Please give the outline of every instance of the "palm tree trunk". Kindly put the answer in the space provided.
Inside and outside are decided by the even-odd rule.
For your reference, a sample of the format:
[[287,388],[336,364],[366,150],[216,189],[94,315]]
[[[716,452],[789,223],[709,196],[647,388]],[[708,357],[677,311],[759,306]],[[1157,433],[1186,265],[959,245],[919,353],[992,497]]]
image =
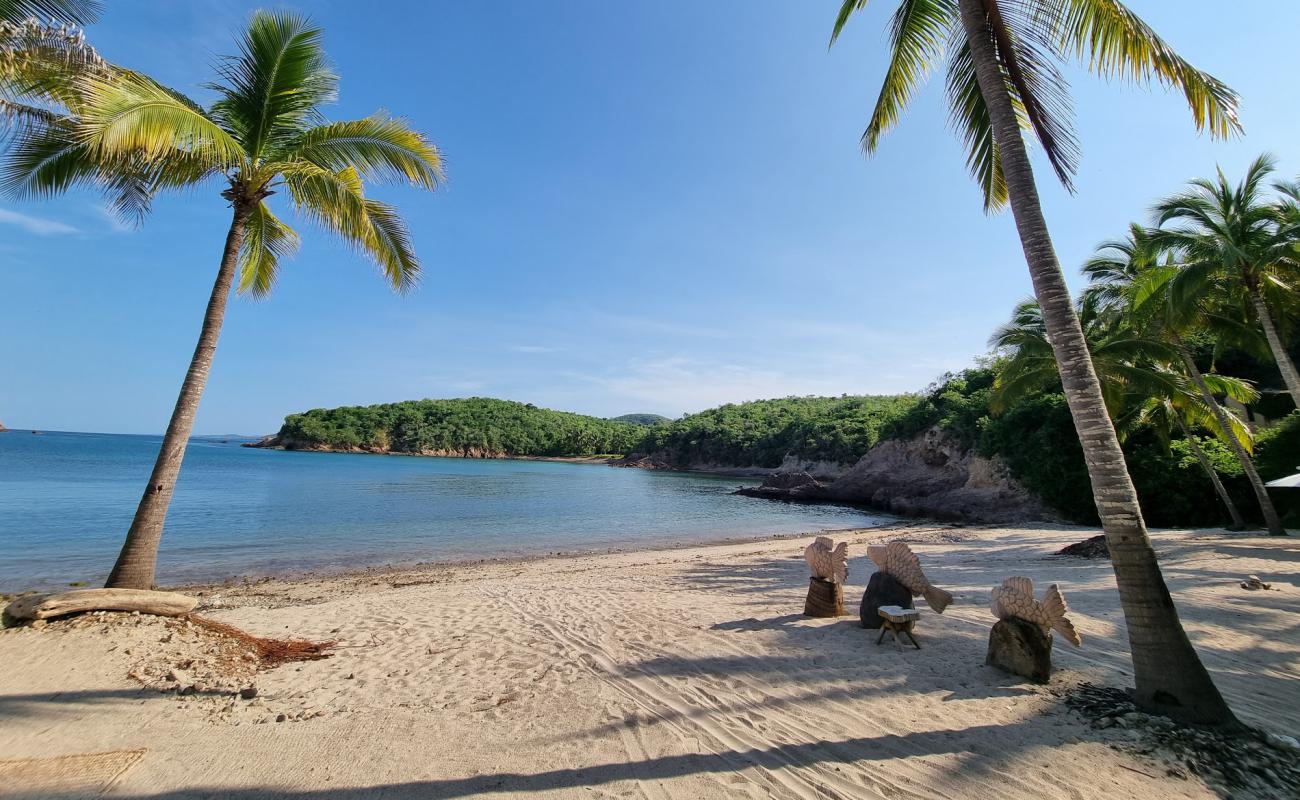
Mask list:
[[228,233],[219,271],[206,310],[199,338],[147,486],[140,501],[125,542],[106,584],[110,588],[148,589],[153,588],[158,548],[163,534],[165,518],[192,430],[197,409],[208,378],[217,345],[245,231],[245,226],[253,207],[235,200],[232,223]]
[[1041,210],[1034,178],[988,20],[987,0],[959,0],[962,21],[999,150],[1013,214],[1067,399],[1083,449],[1094,496],[1112,560],[1132,652],[1137,702],[1149,709],[1199,723],[1233,725],[1238,724],[1187,637],[1161,573],[1113,425],[1108,415],[1086,343]]
[[1280,337],[1265,301],[1254,281],[1246,281],[1250,298],[1263,329],[1271,351],[1296,408],[1300,409],[1300,375],[1295,364],[1291,359]]
[[1245,522],[1234,502],[1219,477],[1217,472],[1193,434],[1174,411],[1175,419],[1186,441],[1199,463],[1210,479],[1217,495],[1228,509],[1232,522],[1233,529],[1239,530],[1245,528]]
[[1234,453],[1247,477],[1257,498],[1265,523],[1270,535],[1279,536],[1287,536],[1265,487],[1249,455],[1233,431],[1226,413],[1213,395],[1190,353],[1180,341],[1177,346],[1186,367],[1204,400],[1211,409],[1230,447]]

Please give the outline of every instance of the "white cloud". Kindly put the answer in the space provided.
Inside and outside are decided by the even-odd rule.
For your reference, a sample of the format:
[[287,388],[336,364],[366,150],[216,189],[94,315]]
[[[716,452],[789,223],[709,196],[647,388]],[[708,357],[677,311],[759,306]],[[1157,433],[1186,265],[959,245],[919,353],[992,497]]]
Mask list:
[[66,235],[79,233],[78,229],[58,221],[34,217],[0,208],[0,223],[16,225],[31,233],[42,236]]
[[514,345],[507,348],[512,352],[528,354],[545,354],[559,352],[560,348],[530,345]]

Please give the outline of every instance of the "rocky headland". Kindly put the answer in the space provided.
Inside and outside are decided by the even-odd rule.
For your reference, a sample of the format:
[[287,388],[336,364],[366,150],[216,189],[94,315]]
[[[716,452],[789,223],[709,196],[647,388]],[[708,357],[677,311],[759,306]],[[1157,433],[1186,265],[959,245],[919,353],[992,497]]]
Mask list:
[[856,463],[833,476],[824,468],[821,474],[802,470],[776,470],[759,486],[738,489],[740,495],[792,502],[833,502],[860,505],[906,516],[919,516],[948,521],[1002,524],[1035,520],[1054,520],[1057,516],[1012,477],[1000,458],[986,458],[963,446],[953,435],[933,427],[909,440],[886,440],[875,446]]

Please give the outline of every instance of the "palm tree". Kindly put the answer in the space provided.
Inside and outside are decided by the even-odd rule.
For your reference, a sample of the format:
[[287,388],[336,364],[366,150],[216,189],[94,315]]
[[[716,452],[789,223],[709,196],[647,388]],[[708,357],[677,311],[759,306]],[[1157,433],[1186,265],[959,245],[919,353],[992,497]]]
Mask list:
[[[1279,185],[1284,201],[1266,196],[1264,182],[1275,169],[1275,162],[1266,153],[1253,160],[1241,182],[1233,186],[1220,168],[1215,179],[1191,180],[1188,190],[1159,202],[1156,209],[1161,230],[1154,234],[1160,246],[1174,252],[1181,268],[1171,290],[1181,302],[1193,302],[1207,293],[1244,290],[1249,309],[1264,332],[1270,350],[1296,407],[1300,409],[1300,373],[1287,351],[1275,319],[1276,310],[1295,306],[1300,275],[1300,218],[1287,207],[1288,184]],[[1182,223],[1176,228],[1163,227],[1170,222]]]
[[[1252,400],[1244,400],[1241,394],[1222,391],[1221,377],[1203,375],[1183,337],[1193,327],[1213,329],[1225,339],[1230,338],[1243,343],[1248,340],[1230,315],[1207,307],[1207,297],[1188,297],[1175,291],[1177,279],[1186,273],[1168,263],[1169,254],[1162,250],[1160,233],[1132,225],[1127,239],[1104,243],[1085,265],[1082,271],[1094,281],[1084,292],[1084,299],[1101,305],[1122,329],[1139,330],[1148,338],[1168,343],[1184,377],[1199,393],[1201,407],[1214,417],[1216,429],[1226,432],[1242,427],[1244,435],[1223,436],[1223,440],[1236,457],[1254,492],[1267,528],[1271,535],[1286,535],[1271,499],[1250,455],[1253,438],[1235,415],[1222,406],[1216,397],[1225,395],[1239,402],[1250,402],[1258,396],[1251,388]],[[1163,252],[1166,263],[1159,263]]]
[[131,176],[115,188],[114,205],[123,215],[142,215],[156,192],[215,180],[233,216],[198,341],[152,473],[108,583],[110,587],[151,588],[164,521],[215,352],[230,291],[238,273],[238,288],[260,298],[272,290],[280,260],[295,251],[299,236],[268,208],[267,198],[284,189],[297,212],[335,234],[375,261],[386,279],[398,292],[410,289],[420,268],[405,225],[393,206],[364,196],[364,183],[370,180],[397,180],[432,190],[441,182],[441,158],[436,148],[404,121],[382,114],[344,122],[324,122],[318,109],[334,97],[337,81],[321,47],[321,31],[296,15],[256,11],[239,43],[240,54],[223,60],[214,89],[219,97],[208,109],[141,74],[119,69],[78,79],[74,119],[68,124],[21,134],[0,173],[0,186],[19,196],[48,196],[78,183],[102,183],[106,163],[114,174]]
[[[1239,450],[1253,448],[1253,435],[1243,420],[1219,406],[1213,395],[1227,396],[1244,403],[1257,401],[1259,395],[1245,380],[1212,374],[1200,376],[1205,392],[1190,377],[1171,367],[1181,359],[1177,349],[1159,340],[1145,338],[1126,325],[1117,324],[1112,305],[1099,312],[1097,304],[1083,303],[1079,314],[1108,410],[1122,441],[1138,429],[1150,427],[1167,446],[1173,427],[1181,432],[1229,513],[1234,527],[1243,528],[1246,523],[1190,429],[1199,426],[1211,431],[1216,437]],[[1017,305],[1010,321],[991,336],[990,347],[1010,353],[997,374],[990,399],[990,410],[997,414],[1035,392],[1059,386],[1059,374],[1039,305],[1032,298]],[[1097,297],[1097,292],[1085,291],[1085,299]]]
[[[949,50],[947,84],[952,119],[964,139],[969,167],[983,190],[986,209],[1010,204],[1067,399],[1084,450],[1094,497],[1110,551],[1132,650],[1137,701],[1145,707],[1203,723],[1232,724],[1235,719],[1188,640],[1159,569],[1126,465],[1042,211],[1022,132],[1023,126],[1033,131],[1058,178],[1069,187],[1079,150],[1070,122],[1068,89],[1055,63],[1072,55],[1103,76],[1157,81],[1183,91],[1197,126],[1221,137],[1238,130],[1235,95],[1226,85],[1192,67],[1118,0],[900,0],[891,28],[891,55],[883,87],[862,141],[866,152],[874,152],[881,135],[891,128],[925,77]],[[832,44],[854,12],[866,6],[866,0],[844,0],[834,27]]]

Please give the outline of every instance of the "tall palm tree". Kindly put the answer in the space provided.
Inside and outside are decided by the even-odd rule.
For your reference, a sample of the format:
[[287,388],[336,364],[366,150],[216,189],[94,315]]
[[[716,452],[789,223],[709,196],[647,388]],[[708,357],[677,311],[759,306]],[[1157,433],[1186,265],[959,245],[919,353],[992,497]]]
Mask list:
[[[1254,159],[1242,180],[1234,186],[1220,168],[1215,179],[1193,179],[1186,191],[1158,202],[1156,209],[1161,230],[1154,234],[1160,246],[1173,251],[1181,269],[1171,289],[1182,301],[1192,300],[1207,293],[1243,290],[1257,324],[1262,328],[1273,357],[1296,406],[1300,409],[1300,373],[1286,350],[1275,315],[1278,309],[1294,307],[1300,288],[1300,219],[1266,192],[1265,182],[1275,168],[1275,161],[1266,154]],[[1285,199],[1288,187],[1280,184]],[[1179,223],[1177,227],[1164,227],[1171,222]]]
[[[1069,187],[1079,150],[1070,122],[1068,89],[1055,63],[1074,55],[1102,76],[1157,81],[1183,90],[1197,126],[1221,137],[1238,130],[1235,94],[1224,84],[1188,64],[1147,25],[1117,0],[900,0],[891,27],[891,55],[883,87],[862,141],[870,154],[931,70],[949,53],[947,83],[952,120],[964,139],[969,167],[983,189],[986,209],[1010,204],[1062,380],[1064,390],[1084,451],[1093,492],[1110,551],[1132,650],[1137,701],[1145,707],[1203,723],[1234,724],[1235,719],[1188,640],[1159,569],[1126,465],[1042,211],[1022,131],[1026,127],[1034,133],[1058,178]],[[866,6],[868,0],[845,0],[834,25],[832,44],[854,12]]]
[[[1214,395],[1227,396],[1245,404],[1257,400],[1259,395],[1245,380],[1212,374],[1201,375],[1199,384],[1174,366],[1182,366],[1177,348],[1157,339],[1146,338],[1127,325],[1115,323],[1118,317],[1084,301],[1079,316],[1108,409],[1121,441],[1140,428],[1151,428],[1166,445],[1173,427],[1181,432],[1231,516],[1233,527],[1244,528],[1246,523],[1190,429],[1201,426],[1238,451],[1253,448],[1253,434],[1243,420],[1218,405]],[[989,346],[1010,354],[995,379],[989,409],[997,414],[1031,394],[1059,385],[1059,374],[1040,309],[1033,299],[1018,304],[1010,321],[991,336]],[[1085,292],[1084,298],[1096,297],[1096,293]]]
[[393,206],[364,196],[364,183],[370,180],[397,180],[431,190],[440,184],[442,160],[436,148],[404,121],[382,114],[344,122],[324,122],[319,108],[334,98],[337,80],[322,51],[322,32],[297,15],[256,11],[239,43],[239,54],[222,61],[213,88],[219,97],[208,109],[141,74],[123,70],[85,76],[78,81],[74,117],[68,125],[33,130],[21,135],[0,172],[0,186],[20,196],[48,196],[78,183],[102,183],[106,163],[113,175],[126,175],[113,198],[118,211],[131,217],[145,213],[155,192],[215,181],[233,216],[195,350],[152,473],[108,583],[112,587],[152,587],[164,521],[214,355],[232,285],[255,296],[265,296],[274,285],[280,260],[294,252],[300,238],[269,207],[266,199],[283,189],[295,210],[369,256],[396,290],[405,291],[415,283],[420,269],[405,225]]
[[[1188,296],[1175,291],[1177,279],[1186,273],[1169,263],[1169,254],[1161,248],[1160,233],[1132,225],[1127,239],[1104,243],[1082,269],[1094,281],[1084,292],[1085,301],[1101,303],[1121,330],[1141,331],[1142,336],[1169,344],[1182,375],[1199,394],[1201,407],[1212,416],[1218,429],[1227,432],[1241,427],[1241,421],[1218,401],[1218,396],[1225,395],[1239,402],[1251,402],[1257,394],[1249,401],[1238,394],[1223,391],[1219,379],[1201,372],[1183,336],[1190,330],[1199,327],[1215,331],[1223,337],[1245,342],[1241,325],[1221,310],[1210,307],[1206,296]],[[1274,505],[1250,455],[1253,438],[1246,429],[1245,435],[1224,436],[1223,440],[1237,459],[1253,490],[1266,526],[1271,535],[1286,535]]]

